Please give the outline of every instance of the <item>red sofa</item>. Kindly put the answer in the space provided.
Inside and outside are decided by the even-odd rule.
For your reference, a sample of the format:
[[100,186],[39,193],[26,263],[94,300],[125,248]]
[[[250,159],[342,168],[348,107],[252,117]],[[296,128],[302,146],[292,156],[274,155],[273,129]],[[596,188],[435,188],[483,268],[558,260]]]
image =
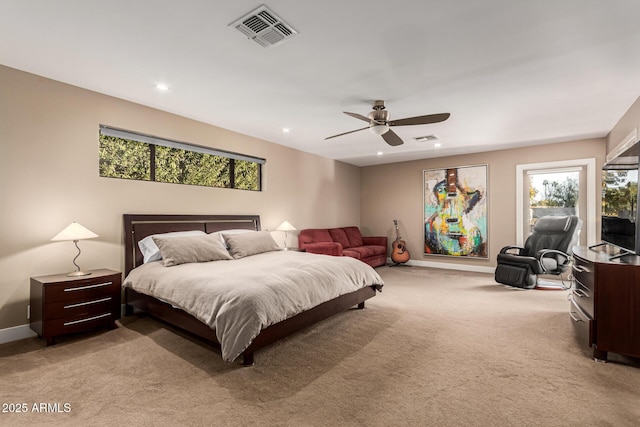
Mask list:
[[387,261],[387,236],[364,237],[357,226],[326,229],[307,229],[301,230],[298,238],[299,248],[308,252],[322,254],[337,256],[350,256],[368,264],[373,267],[385,265]]

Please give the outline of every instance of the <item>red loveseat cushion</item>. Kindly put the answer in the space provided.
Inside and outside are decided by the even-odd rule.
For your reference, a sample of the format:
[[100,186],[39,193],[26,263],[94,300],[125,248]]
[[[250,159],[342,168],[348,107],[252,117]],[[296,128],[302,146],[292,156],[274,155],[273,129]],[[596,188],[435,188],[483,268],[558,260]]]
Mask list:
[[[386,248],[379,246],[361,246],[359,247],[353,247],[348,250],[350,254],[357,253],[358,255],[356,258],[360,259],[372,257],[378,255],[386,255]],[[346,250],[343,252],[346,254]]]
[[348,227],[344,227],[343,229],[349,242],[349,247],[359,247],[364,245],[363,241],[363,237],[358,227],[356,226],[350,226]]
[[344,229],[340,228],[333,228],[328,230],[329,233],[333,241],[341,244],[344,249],[350,248],[352,246],[349,241],[345,232]]

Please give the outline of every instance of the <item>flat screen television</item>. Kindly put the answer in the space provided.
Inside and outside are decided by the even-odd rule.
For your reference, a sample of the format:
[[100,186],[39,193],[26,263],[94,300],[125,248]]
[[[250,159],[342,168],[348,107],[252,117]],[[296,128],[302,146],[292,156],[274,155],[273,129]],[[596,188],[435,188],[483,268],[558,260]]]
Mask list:
[[601,228],[601,241],[613,245],[623,250],[621,254],[631,253],[640,254],[640,233],[638,213],[638,203],[639,199],[638,186],[639,156],[640,152],[640,142],[637,142],[605,164],[602,171],[602,205]]

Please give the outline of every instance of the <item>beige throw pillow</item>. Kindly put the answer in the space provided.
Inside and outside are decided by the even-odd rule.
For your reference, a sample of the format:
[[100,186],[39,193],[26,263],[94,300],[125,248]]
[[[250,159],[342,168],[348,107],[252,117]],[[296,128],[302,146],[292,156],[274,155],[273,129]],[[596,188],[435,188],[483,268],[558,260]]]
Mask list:
[[249,233],[235,234],[224,234],[224,230],[222,233],[229,248],[229,253],[236,259],[242,258],[248,256],[271,251],[275,251],[280,249],[278,245],[272,237],[270,233],[266,231],[258,231]]
[[184,236],[168,238],[157,237],[153,237],[154,241],[159,248],[164,265],[168,267],[186,263],[193,263],[233,259],[227,250],[220,238],[219,234],[214,233],[200,236]]

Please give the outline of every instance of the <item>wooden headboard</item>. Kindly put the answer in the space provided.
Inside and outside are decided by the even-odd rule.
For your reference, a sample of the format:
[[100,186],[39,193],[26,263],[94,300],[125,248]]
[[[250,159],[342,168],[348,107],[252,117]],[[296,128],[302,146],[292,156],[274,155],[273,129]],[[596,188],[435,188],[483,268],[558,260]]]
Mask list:
[[156,214],[123,214],[124,221],[125,265],[125,276],[134,268],[142,264],[143,257],[138,246],[138,242],[149,235],[178,231],[201,230],[207,233],[231,229],[241,229],[260,230],[260,215],[178,215]]

